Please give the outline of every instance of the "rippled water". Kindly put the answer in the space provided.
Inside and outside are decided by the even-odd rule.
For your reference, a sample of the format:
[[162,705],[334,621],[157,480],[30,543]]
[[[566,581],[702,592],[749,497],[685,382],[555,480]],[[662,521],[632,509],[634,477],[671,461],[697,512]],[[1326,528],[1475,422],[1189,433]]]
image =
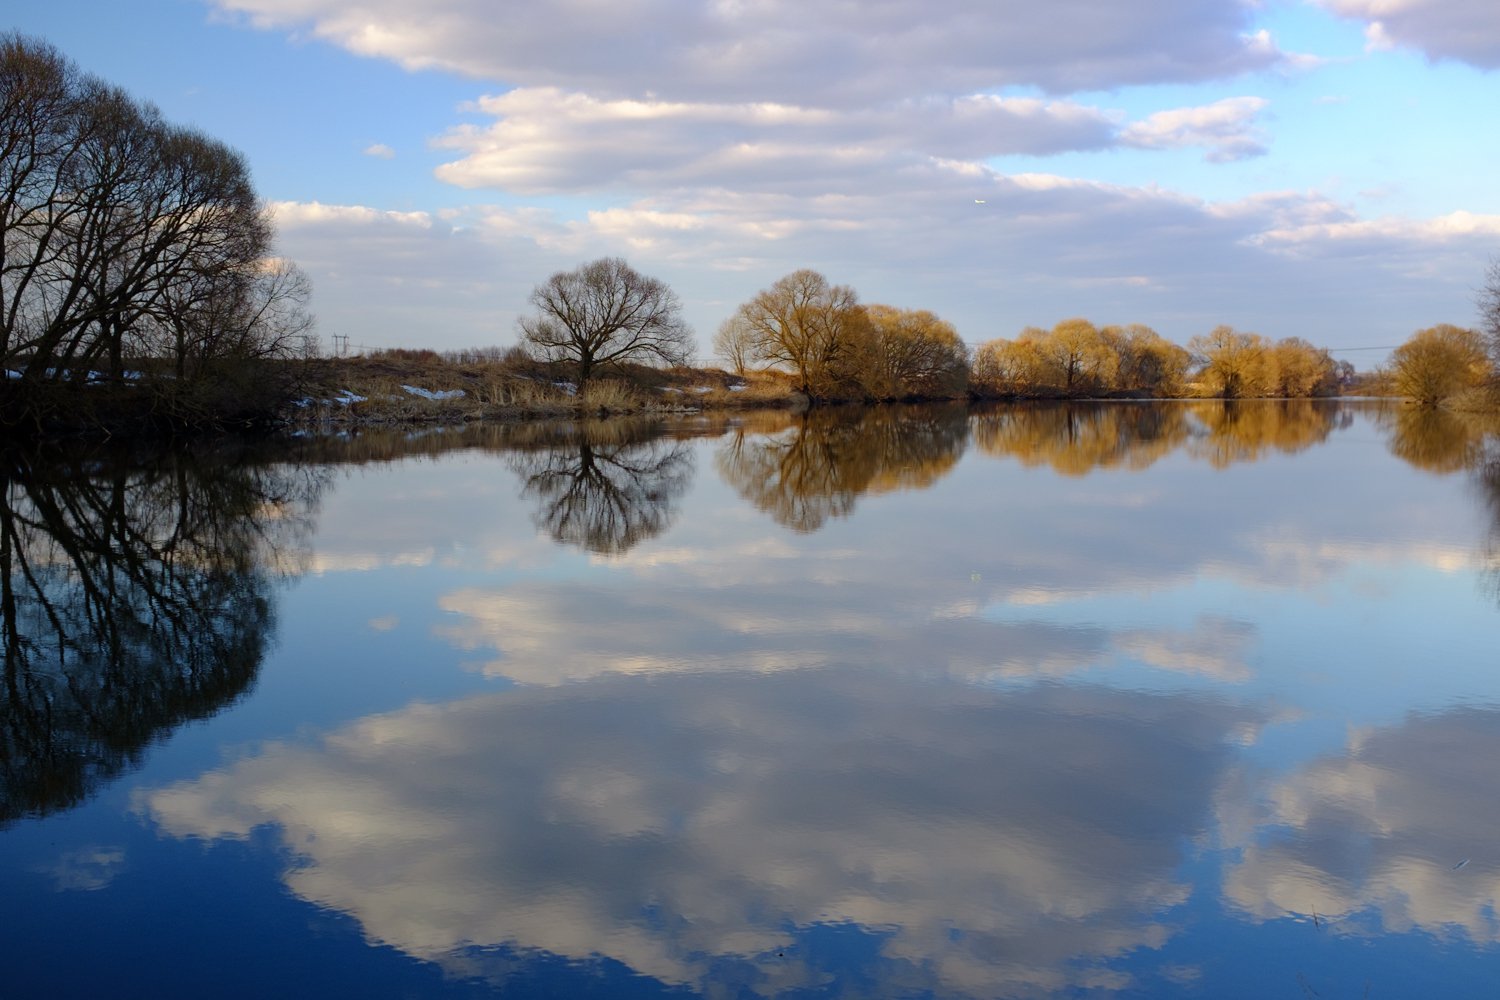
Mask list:
[[1489,995],[1500,972],[1500,465],[1483,431],[1458,418],[1366,402],[938,408],[501,428],[304,441],[225,454],[10,456],[0,534],[5,683],[0,736],[0,892],[6,900],[0,996],[1015,997],[1461,997]]

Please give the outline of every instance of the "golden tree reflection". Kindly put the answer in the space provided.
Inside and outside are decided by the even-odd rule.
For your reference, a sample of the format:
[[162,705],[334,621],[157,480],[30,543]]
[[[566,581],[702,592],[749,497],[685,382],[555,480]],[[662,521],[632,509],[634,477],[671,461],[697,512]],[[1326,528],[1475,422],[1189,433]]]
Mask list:
[[1061,474],[1079,476],[1101,468],[1143,469],[1183,445],[1191,433],[1185,410],[1180,405],[1039,403],[998,407],[977,412],[973,428],[976,444],[988,456],[1016,458],[1025,466],[1049,466]]
[[1256,461],[1271,453],[1292,454],[1323,442],[1334,429],[1349,425],[1353,414],[1335,403],[1307,398],[1258,401],[1219,400],[1190,404],[1190,413],[1203,429],[1193,436],[1189,449],[1194,456],[1205,459],[1216,468],[1225,468],[1238,463]]
[[1388,446],[1393,454],[1417,468],[1439,474],[1448,474],[1474,467],[1483,457],[1486,431],[1495,429],[1486,427],[1486,421],[1473,414],[1461,413],[1441,408],[1394,404],[1382,408],[1377,414],[1377,422],[1391,434]]
[[319,490],[318,478],[294,468],[203,461],[176,454],[142,466],[88,458],[64,464],[11,453],[0,473],[0,639],[3,643],[4,710],[0,715],[0,823],[72,806],[136,760],[153,739],[183,721],[211,715],[249,689],[274,629],[273,576],[292,565]]
[[773,432],[738,428],[715,456],[722,477],[750,502],[787,527],[803,532],[816,531],[832,518],[849,515],[862,493],[928,488],[954,467],[967,444],[967,409],[960,405],[899,408],[817,410],[799,415],[786,415],[784,428]]

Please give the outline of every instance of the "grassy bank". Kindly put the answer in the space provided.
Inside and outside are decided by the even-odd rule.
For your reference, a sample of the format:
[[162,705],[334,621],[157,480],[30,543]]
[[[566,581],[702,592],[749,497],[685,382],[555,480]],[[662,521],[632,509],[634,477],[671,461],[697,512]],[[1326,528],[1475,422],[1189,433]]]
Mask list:
[[579,387],[572,366],[525,359],[397,350],[366,356],[297,362],[299,395],[287,401],[282,417],[291,424],[383,424],[553,418],[807,405],[787,378],[773,373],[754,373],[741,377],[713,368],[617,366]]

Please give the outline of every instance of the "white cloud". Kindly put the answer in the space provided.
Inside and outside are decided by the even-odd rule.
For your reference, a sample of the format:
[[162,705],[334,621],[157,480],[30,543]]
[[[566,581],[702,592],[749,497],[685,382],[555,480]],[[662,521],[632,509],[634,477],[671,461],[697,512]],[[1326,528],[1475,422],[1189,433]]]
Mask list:
[[461,152],[462,158],[437,168],[440,179],[468,188],[491,187],[520,193],[585,192],[683,186],[794,191],[813,193],[867,185],[930,158],[968,160],[1007,154],[1042,154],[1109,147],[1115,143],[1113,116],[1071,102],[975,95],[954,99],[911,100],[846,113],[780,103],[711,104],[638,100],[608,100],[552,88],[524,88],[479,100],[476,108],[500,120],[490,127],[465,126],[451,130],[436,145]]
[[1266,107],[1268,101],[1257,97],[1237,97],[1222,100],[1207,106],[1157,112],[1142,121],[1131,124],[1124,129],[1120,137],[1123,144],[1148,149],[1166,149],[1188,147],[1203,147],[1207,149],[1206,158],[1213,162],[1227,162],[1263,155],[1267,152],[1263,136],[1254,127],[1255,116]]
[[1276,336],[1299,335],[1319,344],[1398,343],[1414,330],[1442,320],[1465,322],[1472,311],[1472,288],[1495,241],[1497,217],[1460,213],[1434,219],[1362,219],[1347,207],[1312,193],[1276,192],[1230,202],[1206,202],[1152,187],[1128,187],[1044,174],[1006,175],[968,161],[927,162],[874,174],[842,190],[798,192],[790,175],[783,190],[688,187],[602,205],[579,214],[532,206],[477,206],[443,216],[316,204],[280,205],[281,251],[310,271],[324,330],[356,333],[358,342],[443,347],[510,342],[530,288],[548,274],[593,256],[618,253],[682,291],[689,320],[705,338],[737,304],[788,271],[811,265],[872,298],[935,309],[971,340],[1013,335],[1027,324],[1056,321],[1059,307],[1103,321],[1146,322],[1179,342],[1224,322]]
[[1367,47],[1373,52],[1399,47],[1418,50],[1432,60],[1454,60],[1487,70],[1500,69],[1500,6],[1489,0],[1314,0],[1320,5],[1342,17],[1366,22]]
[[771,101],[832,107],[867,106],[922,94],[961,94],[1019,85],[1060,93],[1151,83],[1212,80],[1275,65],[1283,58],[1269,35],[1252,25],[1256,5],[1238,0],[1139,0],[1125,12],[1115,0],[1062,0],[1044,5],[1018,0],[951,0],[926,4],[809,4],[788,0],[706,3],[701,0],[515,0],[499,5],[478,0],[438,0],[415,7],[400,0],[215,0],[221,10],[242,15],[259,27],[303,31],[361,55],[389,59],[409,69],[437,68],[525,87],[564,86],[603,96],[705,101]]
[[394,148],[382,143],[376,143],[367,147],[363,150],[363,154],[374,158],[390,160],[394,158],[396,154]]

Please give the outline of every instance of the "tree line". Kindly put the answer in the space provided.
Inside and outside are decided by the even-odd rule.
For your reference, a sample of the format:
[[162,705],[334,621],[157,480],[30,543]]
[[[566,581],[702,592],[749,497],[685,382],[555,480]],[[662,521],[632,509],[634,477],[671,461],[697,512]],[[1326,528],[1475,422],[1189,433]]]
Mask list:
[[[11,32],[0,39],[0,419],[78,402],[47,390],[106,382],[135,389],[141,368],[160,376],[138,394],[189,420],[260,411],[285,387],[286,369],[256,364],[314,351],[307,279],[293,264],[273,256],[273,221],[255,194],[244,158],[222,142],[164,120],[157,109],[84,72],[46,43]],[[1299,337],[1276,340],[1222,326],[1179,347],[1144,325],[1100,326],[1080,317],[986,342],[972,352],[952,325],[929,310],[863,303],[854,289],[804,268],[785,276],[740,305],[712,338],[715,353],[737,373],[774,373],[810,399],[1177,397],[1302,397],[1335,394],[1351,381],[1353,367]],[[629,362],[685,365],[694,355],[694,338],[670,286],[608,256],[553,275],[530,293],[532,312],[518,321],[525,349],[536,358],[571,364],[581,385],[607,366]],[[1443,325],[1422,330],[1396,351],[1378,383],[1419,402],[1434,403],[1495,381],[1500,352],[1500,264],[1492,263],[1480,299],[1480,330]]]
[[[1028,327],[1014,338],[994,338],[971,351],[951,324],[927,310],[862,303],[853,287],[834,284],[818,271],[802,269],[783,277],[739,306],[713,337],[713,351],[735,374],[774,373],[810,399],[1103,398],[1305,398],[1340,394],[1358,381],[1354,365],[1299,337],[1274,339],[1222,325],[1179,346],[1142,324],[1098,326],[1084,318],[1068,318],[1047,329]],[[619,258],[604,258],[553,276],[531,293],[534,314],[520,320],[523,347],[539,358],[574,365],[582,384],[609,362],[626,361],[683,365],[693,356],[693,334],[681,317],[679,299],[664,282],[640,274]],[[1494,390],[1500,374],[1500,261],[1492,262],[1479,298],[1480,329],[1442,324],[1415,332],[1363,385],[1377,393],[1399,395],[1423,404],[1435,404],[1480,387]]]
[[236,150],[195,130],[167,122],[156,108],[81,70],[49,44],[14,33],[0,36],[0,360],[11,399],[19,392],[34,405],[40,388],[127,380],[141,364],[154,362],[178,389],[244,373],[244,363],[295,354],[309,346],[308,281],[295,266],[272,256],[273,222],[255,194],[245,160]]
[[[953,399],[967,396],[1045,398],[1125,396],[1303,397],[1336,394],[1353,373],[1353,367],[1300,338],[1272,340],[1223,325],[1181,347],[1143,325],[1097,327],[1087,319],[1066,319],[1049,330],[1028,327],[1016,339],[993,339],[971,352],[951,323],[926,310],[862,303],[852,287],[834,284],[818,271],[802,269],[783,277],[739,306],[713,336],[714,353],[736,373],[767,372],[785,376],[796,390],[813,399]],[[523,345],[538,358],[573,364],[581,384],[611,361],[686,364],[694,353],[692,333],[681,319],[679,299],[664,282],[642,275],[620,258],[604,258],[552,276],[530,295],[534,313],[520,320]]]

